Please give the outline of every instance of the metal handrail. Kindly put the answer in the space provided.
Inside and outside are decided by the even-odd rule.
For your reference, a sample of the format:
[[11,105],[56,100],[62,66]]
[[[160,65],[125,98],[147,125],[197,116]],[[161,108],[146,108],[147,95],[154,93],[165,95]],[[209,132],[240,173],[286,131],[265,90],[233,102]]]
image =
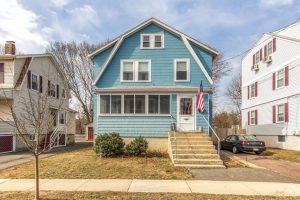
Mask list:
[[[177,121],[175,117],[172,115],[171,114],[172,126],[175,124],[175,126],[173,128],[173,134],[175,146],[175,152],[174,150],[175,159],[177,159],[177,147],[176,132],[176,121]],[[171,142],[171,148],[172,146],[172,140]],[[172,155],[173,153],[173,147],[172,149]],[[174,157],[173,158],[174,160]]]
[[220,139],[216,133],[207,120],[204,116],[202,116],[203,118],[207,123],[209,127],[212,131],[216,137],[218,141],[217,151],[219,160],[220,158]]

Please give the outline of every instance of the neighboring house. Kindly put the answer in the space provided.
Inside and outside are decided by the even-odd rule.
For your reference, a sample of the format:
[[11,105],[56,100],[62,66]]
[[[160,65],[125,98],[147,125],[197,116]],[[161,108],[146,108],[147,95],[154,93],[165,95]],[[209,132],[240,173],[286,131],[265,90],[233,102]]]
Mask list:
[[57,133],[61,136],[59,141],[55,144],[56,146],[65,145],[68,140],[72,141],[71,137],[73,133],[69,132],[67,127],[72,127],[71,121],[73,120],[72,115],[68,116],[69,112],[69,101],[70,95],[69,89],[66,83],[66,79],[63,74],[58,64],[52,55],[48,54],[43,54],[15,55],[15,46],[14,42],[8,41],[5,45],[5,54],[0,56],[0,118],[3,120],[0,120],[0,152],[20,151],[26,148],[17,135],[17,131],[6,122],[13,120],[8,103],[13,105],[16,115],[21,115],[23,111],[22,108],[22,98],[28,98],[28,89],[34,93],[44,93],[48,92],[52,115],[56,119],[53,128],[54,134]]
[[242,60],[242,125],[248,134],[256,135],[265,141],[268,146],[289,149],[300,150],[300,21],[277,31],[263,34],[261,38],[256,43]]
[[[204,117],[212,124],[212,65],[214,58],[219,54],[216,50],[153,18],[150,19],[142,23],[118,37],[94,52],[90,56],[94,64],[94,133],[99,134],[111,132],[118,132],[124,139],[140,136],[148,138],[149,143],[157,148],[166,150],[168,133],[170,131],[172,122],[176,122],[178,131],[196,131],[202,130],[207,133],[210,131]],[[199,113],[195,108],[196,95],[202,79],[204,89],[205,109],[204,113]]]

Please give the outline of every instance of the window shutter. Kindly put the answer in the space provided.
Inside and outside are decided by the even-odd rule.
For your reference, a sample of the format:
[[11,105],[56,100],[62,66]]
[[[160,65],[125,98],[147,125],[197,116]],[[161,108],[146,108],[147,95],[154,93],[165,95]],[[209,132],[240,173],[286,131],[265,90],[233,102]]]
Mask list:
[[276,38],[273,38],[273,52],[277,51],[276,50]]
[[262,47],[260,50],[260,61],[262,61]]
[[288,86],[289,82],[289,66],[285,67],[285,86]]
[[253,67],[255,64],[255,54],[253,54]]
[[39,90],[41,94],[43,91],[43,78],[41,75],[39,78]]
[[48,96],[50,96],[51,92],[50,91],[51,87],[51,83],[49,79],[48,81]]
[[272,76],[272,89],[275,90],[276,82],[276,73],[274,72]]
[[27,85],[28,89],[31,89],[31,72],[32,71],[28,70],[27,75]]
[[258,82],[255,82],[255,97],[259,96],[258,95]]
[[276,123],[276,106],[274,104],[273,109],[273,113],[272,111],[273,117],[273,123]]
[[285,111],[285,122],[289,122],[289,110],[288,103],[285,103],[284,107]]
[[250,99],[250,86],[248,84],[248,99]]
[[264,48],[264,58],[268,57],[267,56],[267,45],[265,45]]
[[57,85],[56,89],[57,99],[59,99],[59,93],[60,89],[59,91],[59,85]]
[[250,112],[248,110],[248,125],[250,125]]
[[258,123],[258,113],[256,109],[255,111],[255,125],[259,124]]

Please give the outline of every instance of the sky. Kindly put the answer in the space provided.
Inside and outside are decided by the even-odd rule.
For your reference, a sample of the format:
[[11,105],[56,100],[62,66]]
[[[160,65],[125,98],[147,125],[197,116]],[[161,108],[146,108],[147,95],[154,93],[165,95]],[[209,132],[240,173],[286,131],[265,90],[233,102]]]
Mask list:
[[[294,0],[181,0],[88,0],[0,0],[0,43],[10,40],[15,41],[18,51],[25,53],[42,53],[49,43],[55,41],[86,41],[97,44],[109,39],[113,39],[150,17],[154,17],[194,38],[215,48],[224,55],[224,60],[240,54],[251,47],[258,38],[265,32],[271,32],[287,25],[300,18],[300,0]],[[224,93],[230,82],[232,75],[240,72],[242,56],[229,60],[232,68],[232,73],[221,81],[220,96]],[[222,97],[217,101],[221,102],[218,110],[228,109],[228,98]]]

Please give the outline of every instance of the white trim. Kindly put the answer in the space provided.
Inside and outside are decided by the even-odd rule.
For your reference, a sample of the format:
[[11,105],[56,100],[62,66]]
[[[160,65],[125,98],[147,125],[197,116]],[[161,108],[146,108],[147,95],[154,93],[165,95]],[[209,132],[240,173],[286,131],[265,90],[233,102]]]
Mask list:
[[194,117],[193,122],[193,130],[191,131],[195,131],[197,127],[196,124],[197,120],[196,122],[196,116],[197,112],[195,111],[197,111],[195,106],[194,105],[196,101],[196,96],[192,94],[177,94],[177,99],[176,104],[177,110],[176,115],[177,113],[177,125],[180,131],[180,116],[184,116],[185,115],[180,115],[180,99],[183,98],[192,98],[192,108],[195,108],[193,109],[192,110],[192,116]]
[[[117,42],[114,47],[109,56],[103,65],[101,69],[96,77],[93,82],[94,86],[98,81],[102,75],[112,58],[114,56],[118,49],[120,45],[123,41],[124,39],[137,31],[147,25],[154,22],[165,29],[178,35],[181,37],[184,43],[200,68],[210,83],[211,84],[213,84],[212,78],[210,77],[205,68],[196,54],[188,41],[189,40],[196,44],[197,45],[209,51],[216,56],[220,54],[215,50],[199,42],[188,36],[159,21],[153,18],[150,18],[150,19],[132,29],[113,41],[105,46],[101,48],[102,50],[106,48],[107,48],[108,45],[112,45],[112,43],[117,41]],[[88,56],[92,58],[94,58],[92,57],[101,52],[100,49],[99,49]]]
[[[251,126],[256,125],[255,120],[256,122],[256,113],[255,115],[256,111],[257,110],[251,110],[249,111],[250,113],[249,121],[250,119],[249,125]],[[251,113],[254,112],[254,123],[251,122]]]
[[194,59],[206,77],[210,84],[213,84],[213,80],[212,79],[209,75],[204,66],[197,55],[196,54],[188,41],[186,37],[182,34],[181,33],[181,37],[184,43]]
[[[152,69],[151,64],[151,60],[149,59],[121,59],[120,62],[120,82],[151,82],[152,80],[152,76],[151,78],[152,72],[151,74]],[[123,68],[124,62],[133,62],[133,80],[124,80],[123,77]],[[148,62],[148,80],[138,80],[138,72],[139,62]]]
[[[278,104],[274,107],[276,107],[276,113],[275,111],[276,116],[275,114],[276,119],[276,123],[279,124],[284,124],[285,122],[285,103],[280,103],[282,104]],[[279,115],[278,108],[279,106],[283,106],[283,121],[278,121],[278,113]]]
[[[281,68],[283,69],[279,69],[279,70],[275,72],[275,87],[276,91],[278,89],[280,89],[285,87],[285,68]],[[283,79],[283,85],[279,87],[278,86],[278,77],[279,71],[283,71],[283,76],[282,81]]]
[[[158,32],[160,33],[141,33],[140,36],[140,49],[164,49],[164,33],[162,32]],[[155,36],[161,36],[161,43],[162,43],[161,47],[155,47]],[[143,36],[149,36],[149,47],[143,47]]]
[[[190,59],[174,59],[173,64],[173,65],[174,81],[177,82],[190,82]],[[177,80],[177,62],[186,62],[187,66],[187,80]]]

